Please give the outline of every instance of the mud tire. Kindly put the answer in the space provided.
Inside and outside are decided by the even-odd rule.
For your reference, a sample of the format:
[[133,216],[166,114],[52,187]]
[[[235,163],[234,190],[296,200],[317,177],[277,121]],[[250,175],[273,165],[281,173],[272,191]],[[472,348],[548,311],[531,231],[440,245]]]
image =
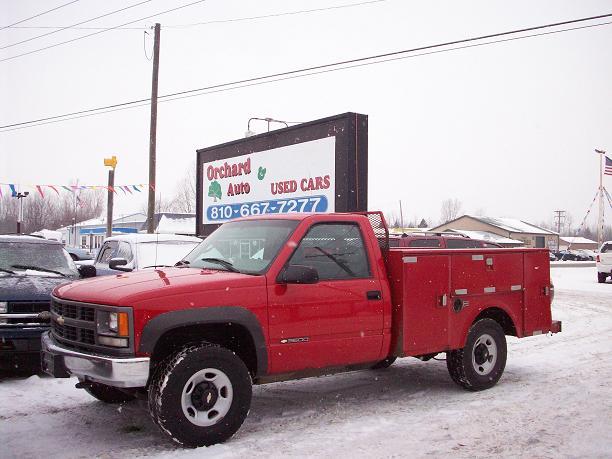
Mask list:
[[[491,388],[499,381],[505,368],[507,353],[506,339],[503,329],[494,319],[480,319],[473,324],[469,331],[465,347],[461,349],[447,352],[447,369],[453,381],[460,386],[471,391],[478,391]],[[486,364],[478,364],[479,358],[483,359],[483,352],[493,360],[484,359]]]
[[[245,364],[232,352],[217,345],[205,343],[186,347],[161,362],[155,372],[149,388],[148,399],[149,410],[153,420],[161,430],[175,442],[183,446],[190,447],[208,446],[226,441],[238,430],[246,418],[249,410],[252,396],[252,384],[251,377]],[[190,380],[207,368],[226,377],[232,394],[229,408],[220,419],[211,425],[196,425],[185,413],[182,402],[186,396],[185,392]],[[198,412],[194,418],[200,416]]]

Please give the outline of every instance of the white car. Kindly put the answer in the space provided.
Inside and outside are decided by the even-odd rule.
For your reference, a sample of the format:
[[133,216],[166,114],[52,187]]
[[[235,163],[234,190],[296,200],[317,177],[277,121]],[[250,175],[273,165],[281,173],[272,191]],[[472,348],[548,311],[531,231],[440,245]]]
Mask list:
[[173,266],[195,248],[202,240],[196,237],[167,234],[128,234],[130,235],[113,236],[106,239],[101,247],[93,263],[96,268],[97,275],[114,274],[149,268]]
[[596,263],[598,275],[598,282],[603,284],[608,276],[612,277],[612,241],[605,241],[601,247],[599,253],[596,257]]

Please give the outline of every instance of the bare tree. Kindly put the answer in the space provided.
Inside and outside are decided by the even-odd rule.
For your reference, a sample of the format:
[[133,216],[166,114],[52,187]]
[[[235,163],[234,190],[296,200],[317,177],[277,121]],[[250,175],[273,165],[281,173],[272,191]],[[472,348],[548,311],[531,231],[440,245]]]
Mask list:
[[172,211],[183,213],[195,213],[196,195],[196,170],[195,163],[191,163],[182,179],[178,182],[175,194],[172,199],[170,205]]
[[[104,210],[103,199],[103,192],[99,190],[85,190],[80,192],[78,198],[72,193],[62,193],[61,195],[47,194],[44,197],[36,193],[31,193],[27,198],[23,198],[24,217],[23,232],[29,233],[43,229],[55,229],[100,216]],[[0,201],[0,232],[7,233],[15,232],[16,226],[18,200],[9,195],[4,195]]]
[[442,202],[441,211],[441,224],[448,222],[457,218],[460,212],[462,207],[462,203],[456,198],[448,198]]

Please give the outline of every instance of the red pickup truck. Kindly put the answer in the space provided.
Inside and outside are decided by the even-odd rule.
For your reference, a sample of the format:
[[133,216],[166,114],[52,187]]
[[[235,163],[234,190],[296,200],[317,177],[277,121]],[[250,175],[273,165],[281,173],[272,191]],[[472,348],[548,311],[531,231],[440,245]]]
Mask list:
[[494,386],[502,375],[506,361],[506,335],[521,337],[561,331],[561,322],[551,320],[552,291],[547,249],[388,249],[388,232],[381,213],[361,214],[295,214],[238,219],[221,226],[175,267],[102,277],[65,284],[54,289],[51,311],[52,330],[42,338],[44,370],[55,377],[77,376],[79,386],[106,403],[123,402],[139,396],[147,396],[151,415],[163,432],[182,445],[193,447],[221,442],[233,436],[249,413],[252,385],[343,371],[390,366],[396,358],[412,356],[426,360],[444,351],[451,379],[468,390],[482,390]]

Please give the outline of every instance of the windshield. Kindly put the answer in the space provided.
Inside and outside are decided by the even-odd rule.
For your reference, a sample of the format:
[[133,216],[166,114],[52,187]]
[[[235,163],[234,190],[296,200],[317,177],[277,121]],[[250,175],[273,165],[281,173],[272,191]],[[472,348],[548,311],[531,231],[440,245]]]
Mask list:
[[0,275],[13,273],[43,276],[65,276],[74,277],[78,275],[77,267],[67,252],[58,244],[29,243],[25,242],[0,242]]
[[136,245],[138,252],[138,268],[141,269],[148,267],[163,266],[172,266],[184,257],[200,243],[193,241],[165,241],[157,243],[154,241],[139,243]]
[[274,259],[299,222],[295,220],[254,220],[225,223],[214,232],[183,260],[191,267],[235,271],[250,274],[262,274]]

